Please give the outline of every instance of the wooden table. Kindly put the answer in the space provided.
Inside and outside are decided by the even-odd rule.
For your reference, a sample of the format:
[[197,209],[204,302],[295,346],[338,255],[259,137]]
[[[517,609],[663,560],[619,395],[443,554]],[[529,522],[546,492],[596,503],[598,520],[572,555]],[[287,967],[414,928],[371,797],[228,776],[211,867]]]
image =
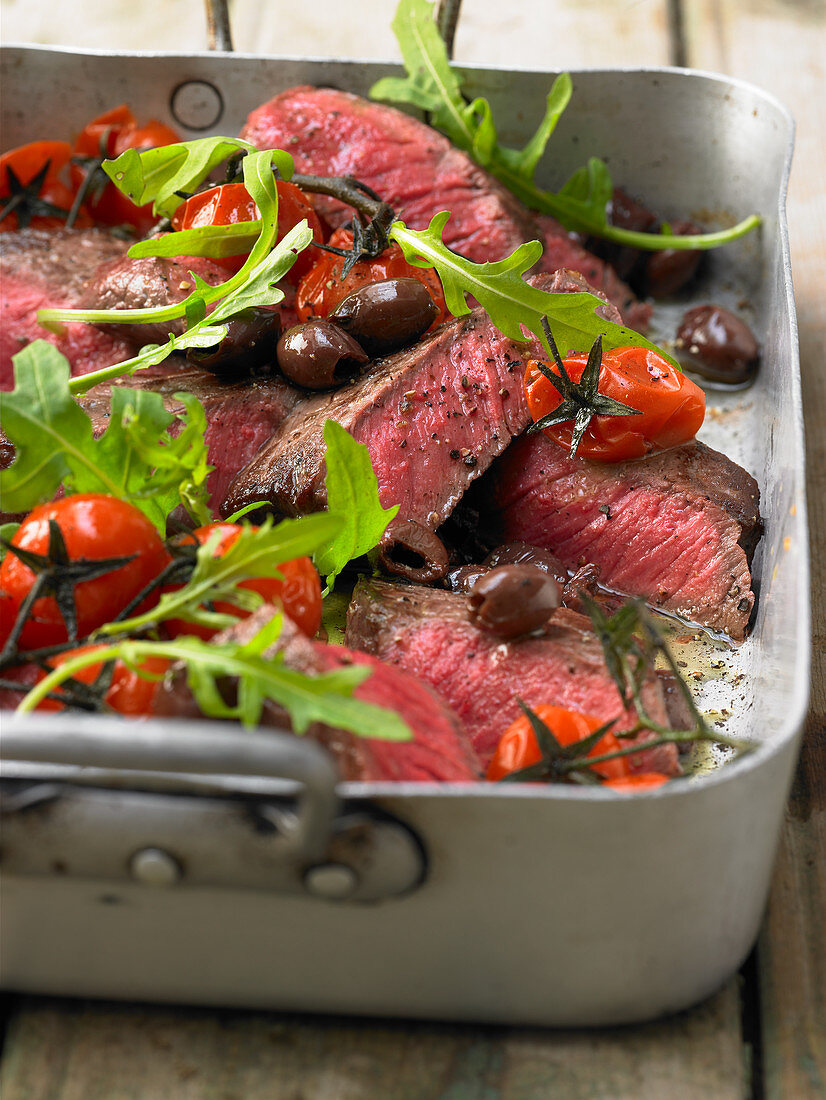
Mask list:
[[[555,0],[506,6],[491,0],[466,0],[455,48],[458,60],[537,67],[681,64],[729,73],[758,83],[784,99],[798,119],[798,141],[789,205],[807,428],[808,485],[813,554],[814,656],[812,699],[803,752],[786,820],[768,911],[757,948],[737,978],[702,1006],[666,1021],[636,1028],[559,1032],[300,1017],[278,1014],[185,1010],[28,998],[6,998],[7,1033],[0,1079],[4,1100],[265,1100],[473,1100],[524,1100],[535,1097],[696,1100],[743,1098],[802,1100],[826,1095],[826,645],[826,367],[822,358],[826,342],[823,266],[826,255],[826,154],[824,150],[826,7],[823,0]],[[46,0],[4,1],[4,38],[112,48],[204,48],[202,17],[192,0],[169,0],[163,5],[108,4],[104,13],[93,0],[58,6]],[[396,0],[364,0],[358,8],[328,0],[280,8],[238,0],[233,10],[235,46],[240,50],[357,56],[398,56],[388,28]]]

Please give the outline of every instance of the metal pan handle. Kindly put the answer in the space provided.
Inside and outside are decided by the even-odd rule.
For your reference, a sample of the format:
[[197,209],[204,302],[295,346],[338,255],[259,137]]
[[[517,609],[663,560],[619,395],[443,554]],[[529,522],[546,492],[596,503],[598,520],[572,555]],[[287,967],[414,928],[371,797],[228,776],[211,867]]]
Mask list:
[[[208,37],[208,49],[233,53],[233,46],[227,0],[205,0]],[[445,42],[449,58],[453,55],[454,39],[462,0],[440,0],[437,8],[436,21],[440,33]]]
[[296,821],[290,836],[290,847],[307,859],[319,858],[327,843],[341,802],[335,789],[338,777],[333,760],[319,745],[308,739],[273,731],[240,731],[224,724],[140,722],[126,724],[119,718],[72,716],[70,729],[65,718],[32,715],[22,725],[12,716],[4,716],[1,746],[2,760],[99,769],[117,772],[180,776],[182,787],[187,787],[186,776],[248,776],[290,780],[299,784]]

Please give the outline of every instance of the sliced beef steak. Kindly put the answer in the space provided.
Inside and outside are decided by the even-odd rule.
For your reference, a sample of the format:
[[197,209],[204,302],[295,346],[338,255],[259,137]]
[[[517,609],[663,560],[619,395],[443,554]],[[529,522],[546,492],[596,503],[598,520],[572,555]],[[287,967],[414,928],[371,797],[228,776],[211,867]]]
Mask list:
[[[133,259],[127,256],[120,256],[98,268],[84,290],[79,303],[82,309],[134,309],[172,305],[183,301],[196,289],[191,272],[213,287],[227,280],[227,271],[204,257],[148,257]],[[150,343],[165,343],[171,335],[180,335],[185,329],[184,319],[177,319],[169,322],[153,324],[109,324],[96,326],[102,331],[124,339],[130,345],[138,348]]]
[[[366,651],[418,677],[437,691],[450,705],[466,727],[483,765],[487,765],[501,735],[520,714],[518,698],[531,706],[550,703],[590,714],[604,721],[617,718],[617,729],[627,729],[636,718],[625,709],[604,661],[601,648],[587,618],[565,608],[556,610],[544,634],[506,642],[471,624],[464,595],[417,586],[362,581],[357,585],[348,613],[346,644]],[[671,745],[639,752],[630,758],[635,771],[659,770],[671,775],[679,773],[676,749]],[[659,679],[652,673],[643,686],[643,699],[653,720],[667,725],[667,711]],[[646,733],[639,740],[650,740]]]
[[[579,242],[549,217],[537,219],[511,193],[435,130],[399,111],[342,91],[304,86],[285,91],[251,113],[241,137],[262,148],[282,147],[294,155],[298,172],[325,175],[352,175],[371,187],[398,211],[410,228],[426,229],[433,215],[446,208],[452,212],[443,235],[450,248],[477,262],[501,259],[527,240],[541,239],[549,250],[540,263],[541,272],[564,266],[580,272],[618,306],[630,327],[644,328],[650,316],[650,306],[637,302],[632,292],[605,263],[585,250]],[[339,203],[319,196],[314,202],[329,221],[339,226],[350,220],[353,212]]]
[[279,432],[237,477],[222,508],[225,515],[255,500],[270,500],[282,514],[293,515],[321,509],[325,506],[323,425],[327,417],[335,420],[369,449],[383,505],[399,504],[401,517],[435,529],[451,511],[469,485],[529,422],[522,382],[526,358],[534,344],[516,344],[498,333],[481,309],[465,317],[448,323],[417,345],[373,363],[359,380],[336,391],[311,396],[296,409]]
[[101,367],[123,361],[132,355],[131,346],[116,334],[106,333],[87,324],[68,324],[61,335],[50,333],[37,323],[37,310],[49,307],[77,307],[88,283],[100,265],[122,256],[129,244],[99,229],[55,230],[24,229],[0,234],[0,390],[10,390],[13,385],[12,357],[34,340],[45,339],[54,344],[69,360],[73,374],[84,374]]
[[[362,701],[397,712],[410,726],[414,738],[406,743],[359,737],[347,731],[315,723],[306,733],[324,744],[337,759],[344,780],[471,781],[480,777],[480,765],[460,722],[440,697],[409,675],[367,655],[309,640],[285,617],[280,635],[268,654],[282,653],[287,667],[312,676],[350,665],[368,665],[372,673],[353,693]],[[156,714],[191,718],[199,713],[186,684],[185,672],[180,670],[160,688],[156,703]],[[276,611],[271,605],[264,605],[253,616],[216,638],[243,641],[255,635]],[[289,717],[278,705],[266,702],[261,725],[290,729]]]
[[[207,482],[211,500],[215,508],[224,499],[228,488],[237,474],[275,434],[291,412],[303,399],[303,393],[278,376],[268,379],[222,382],[209,372],[187,365],[184,361],[168,360],[165,374],[152,376],[140,371],[120,383],[131,388],[152,390],[161,394],[168,411],[175,413],[184,409],[174,395],[183,391],[194,394],[204,406],[207,420],[206,438],[209,462],[215,467]],[[105,431],[109,415],[112,384],[101,384],[89,390],[79,401],[93,419],[96,435]]]
[[587,561],[599,565],[601,583],[617,591],[642,597],[657,607],[724,634],[736,641],[743,639],[755,599],[749,569],[750,555],[760,535],[759,488],[752,477],[728,458],[696,441],[637,461],[606,465],[568,456],[564,449],[540,434],[521,438],[492,469],[472,500],[495,538],[518,539],[550,550],[571,569]]

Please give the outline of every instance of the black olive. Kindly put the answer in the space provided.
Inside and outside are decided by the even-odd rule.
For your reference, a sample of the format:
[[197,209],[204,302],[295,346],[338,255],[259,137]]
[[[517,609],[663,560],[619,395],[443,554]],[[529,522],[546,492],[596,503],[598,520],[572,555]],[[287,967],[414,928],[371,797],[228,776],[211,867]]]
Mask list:
[[447,587],[453,592],[468,592],[478,580],[488,572],[488,567],[483,564],[479,565],[467,564],[452,569],[447,573],[445,580]]
[[688,310],[682,320],[675,342],[676,356],[684,367],[714,382],[732,384],[741,384],[750,380],[756,371],[759,361],[759,347],[756,339],[747,325],[730,311],[716,305],[703,305]]
[[527,565],[504,565],[491,570],[474,584],[468,597],[471,622],[502,638],[511,639],[535,631],[547,622],[554,610],[560,606],[562,587],[557,581],[535,566]]
[[255,374],[269,374],[275,369],[276,347],[280,332],[280,318],[276,312],[262,308],[253,308],[245,311],[227,323],[227,334],[216,346],[205,348],[192,348],[187,351],[188,358],[198,365],[220,376],[240,377]]
[[368,360],[365,350],[350,336],[336,325],[326,320],[313,320],[293,327],[285,332],[278,343],[277,352],[278,364],[285,376],[296,384],[311,389],[324,389],[343,384],[355,376]]
[[[615,188],[606,209],[606,217],[609,224],[627,230],[642,232],[652,232],[658,220],[655,214],[619,188]],[[588,241],[587,248],[611,264],[622,279],[628,281],[640,265],[644,263],[644,256],[639,249],[621,245],[599,238],[593,238]]]
[[447,572],[449,561],[448,551],[433,530],[414,520],[394,520],[380,542],[379,564],[389,573],[425,583],[443,578]]
[[489,569],[510,564],[532,565],[541,569],[556,580],[563,586],[568,582],[568,576],[567,571],[560,560],[549,551],[521,541],[514,541],[502,545],[491,551],[483,561],[483,565]]
[[[644,278],[644,290],[656,300],[671,296],[681,289],[692,279],[696,272],[702,257],[702,250],[687,250],[667,249],[650,253],[647,259]],[[671,225],[674,235],[695,235],[702,232],[701,228],[691,221],[675,220]]]
[[385,355],[416,341],[431,325],[438,314],[438,309],[426,288],[419,280],[412,278],[393,278],[365,285],[344,298],[330,315],[330,319],[353,336],[373,356]]

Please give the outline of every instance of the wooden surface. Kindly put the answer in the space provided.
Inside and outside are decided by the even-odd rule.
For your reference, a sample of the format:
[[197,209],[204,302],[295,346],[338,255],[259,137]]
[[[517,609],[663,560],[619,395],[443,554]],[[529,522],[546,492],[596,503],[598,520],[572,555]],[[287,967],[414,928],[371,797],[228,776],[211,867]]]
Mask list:
[[[807,428],[808,486],[813,555],[814,655],[812,704],[767,915],[758,947],[742,974],[705,1005],[666,1021],[640,1028],[561,1032],[305,1018],[272,1014],[163,1009],[29,998],[7,1000],[8,1029],[0,1077],[3,1100],[152,1100],[169,1097],[190,1100],[525,1100],[533,1097],[706,1100],[805,1100],[826,1095],[826,584],[826,313],[823,265],[826,254],[826,154],[824,150],[826,7],[822,0],[550,0],[506,6],[491,0],[466,0],[455,48],[458,60],[543,67],[684,63],[750,79],[783,98],[798,120],[798,141],[789,205]],[[99,4],[89,0],[58,7],[43,0],[2,0],[3,38],[109,48],[204,48],[204,23],[194,0],[166,0],[164,5]],[[395,56],[395,45],[387,29],[396,0],[372,0],[350,5],[319,0],[311,7],[237,0],[232,10],[236,49],[348,56]]]

